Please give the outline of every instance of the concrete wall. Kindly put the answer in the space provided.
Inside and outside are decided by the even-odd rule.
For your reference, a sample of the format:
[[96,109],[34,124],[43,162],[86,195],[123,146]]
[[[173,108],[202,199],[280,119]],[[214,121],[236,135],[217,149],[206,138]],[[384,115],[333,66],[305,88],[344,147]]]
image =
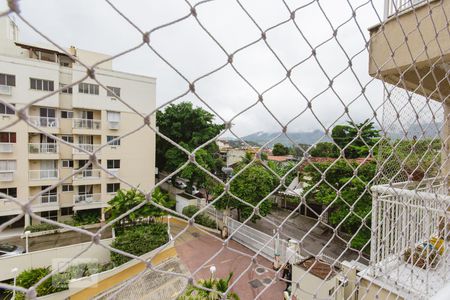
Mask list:
[[[80,252],[88,247],[92,243],[89,242],[67,246],[32,252],[10,257],[6,257],[0,258],[0,281],[14,278],[10,270],[18,267],[19,273],[26,269],[42,267],[52,266],[56,263],[60,263],[64,260],[69,259],[80,253]],[[78,257],[78,263],[76,259],[74,264],[76,264],[87,261],[86,260],[94,261],[100,263],[106,263],[110,261],[110,251],[98,245],[92,245],[89,249]],[[113,239],[105,239],[100,242],[105,245],[110,245]]]

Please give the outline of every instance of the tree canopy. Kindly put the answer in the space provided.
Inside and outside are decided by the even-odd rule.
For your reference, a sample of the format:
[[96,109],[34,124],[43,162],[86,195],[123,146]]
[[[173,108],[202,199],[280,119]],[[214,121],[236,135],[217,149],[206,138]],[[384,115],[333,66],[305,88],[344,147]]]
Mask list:
[[375,129],[373,122],[369,122],[369,120],[365,120],[364,122],[360,123],[348,122],[348,125],[336,125],[332,130],[331,136],[334,142],[340,149],[344,149],[345,157],[350,158],[365,157],[369,155],[370,148],[375,145],[380,136],[379,134],[379,130]]
[[275,156],[281,156],[288,155],[289,153],[289,148],[280,143],[275,143],[272,150],[272,154]]

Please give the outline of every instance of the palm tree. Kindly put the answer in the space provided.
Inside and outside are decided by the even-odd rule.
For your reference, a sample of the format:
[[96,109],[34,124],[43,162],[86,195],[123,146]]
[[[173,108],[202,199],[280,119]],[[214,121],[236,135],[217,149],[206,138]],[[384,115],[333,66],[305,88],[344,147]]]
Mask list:
[[[212,300],[218,300],[222,299],[221,295],[227,291],[230,281],[233,275],[233,272],[231,272],[226,279],[216,279],[212,278],[200,280],[196,284],[200,286],[214,291],[209,291],[192,285],[188,287],[183,295],[178,298],[178,300],[205,300],[203,299]],[[237,294],[233,292],[229,292],[227,295],[227,299],[240,300]]]

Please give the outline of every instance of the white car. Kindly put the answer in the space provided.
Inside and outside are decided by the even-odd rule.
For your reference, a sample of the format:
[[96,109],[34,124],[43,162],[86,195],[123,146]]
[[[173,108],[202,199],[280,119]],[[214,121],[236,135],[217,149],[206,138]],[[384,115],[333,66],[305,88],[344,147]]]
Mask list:
[[5,257],[17,255],[21,254],[25,252],[23,247],[9,244],[0,244],[0,257]]

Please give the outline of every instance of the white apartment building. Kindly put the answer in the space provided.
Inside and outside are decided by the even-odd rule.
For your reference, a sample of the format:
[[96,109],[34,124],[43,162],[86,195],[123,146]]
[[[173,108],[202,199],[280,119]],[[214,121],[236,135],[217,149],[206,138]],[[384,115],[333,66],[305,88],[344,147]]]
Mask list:
[[[117,189],[128,187],[116,178],[93,166],[73,176],[69,176],[88,161],[88,155],[42,134],[40,130],[58,137],[90,152],[97,150],[102,145],[111,142],[97,154],[101,166],[116,174],[126,181],[147,191],[154,185],[155,159],[155,134],[148,126],[122,139],[115,139],[141,126],[145,121],[117,99],[116,95],[140,112],[149,114],[155,107],[155,78],[125,73],[113,70],[111,60],[96,67],[95,76],[100,82],[114,91],[115,95],[104,89],[90,78],[60,93],[50,94],[65,85],[78,81],[86,74],[86,69],[55,47],[34,45],[18,41],[19,32],[15,23],[10,18],[0,18],[0,99],[20,109],[39,98],[45,98],[26,109],[31,121],[39,130],[21,121],[5,129],[4,127],[17,120],[16,114],[0,102],[0,155],[0,191],[19,200],[25,202],[44,189],[67,177],[64,183],[34,200],[31,209],[45,218],[63,221],[78,211],[95,210],[100,216]],[[89,66],[101,60],[108,59],[108,55],[77,49],[71,46],[68,51]],[[11,201],[0,199],[0,225],[23,211]],[[26,215],[11,227],[22,227],[37,221]]]

